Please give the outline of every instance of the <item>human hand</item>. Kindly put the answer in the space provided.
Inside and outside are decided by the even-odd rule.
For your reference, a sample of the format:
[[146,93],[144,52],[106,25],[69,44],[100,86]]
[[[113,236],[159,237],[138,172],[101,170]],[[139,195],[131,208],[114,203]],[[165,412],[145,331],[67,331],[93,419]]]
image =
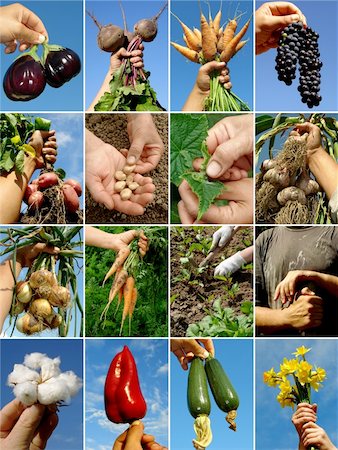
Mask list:
[[232,226],[223,226],[217,230],[213,235],[212,246],[211,244],[210,252],[214,251],[217,247],[222,248],[229,242],[232,236],[234,231],[234,227]]
[[208,95],[210,90],[210,77],[211,73],[215,71],[219,71],[220,75],[219,76],[219,82],[223,85],[226,90],[230,90],[232,88],[232,84],[230,81],[230,77],[229,75],[230,71],[224,62],[211,61],[207,63],[202,65],[199,70],[196,81],[196,86],[199,91],[203,94]]
[[155,442],[154,436],[143,433],[144,427],[143,423],[140,421],[136,421],[131,424],[129,428],[117,438],[115,442],[112,450],[166,450],[168,449]]
[[321,133],[319,127],[309,122],[305,122],[307,123],[297,125],[294,130],[290,132],[290,136],[293,136],[297,140],[305,141],[307,149],[307,157],[309,158],[320,149],[322,148],[322,142]]
[[304,424],[308,422],[316,422],[317,420],[317,405],[315,404],[311,405],[307,403],[299,403],[295,412],[292,417],[292,422],[294,425],[300,437],[302,433],[302,429]]
[[17,249],[16,257],[16,261],[23,267],[31,267],[31,266],[38,255],[42,253],[47,253],[52,255],[56,255],[60,252],[59,248],[48,244],[40,243],[29,245]]
[[303,430],[301,436],[301,440],[303,444],[306,449],[313,447],[320,448],[320,450],[337,450],[337,447],[332,443],[324,429],[319,426],[315,423],[309,422],[303,425]]
[[57,145],[55,133],[55,130],[47,131],[42,131],[36,130],[32,135],[28,143],[30,145],[34,148],[36,152],[35,161],[36,165],[36,169],[40,169],[46,166],[46,163],[54,164],[56,162],[57,152]]
[[[227,117],[218,122],[209,130],[206,142],[211,157],[206,170],[208,176],[215,179],[221,179],[235,181],[247,176],[248,171],[252,168],[253,158],[253,118],[252,114],[240,115]],[[199,164],[198,159],[194,164]]]
[[284,313],[287,317],[287,322],[292,328],[300,330],[305,330],[311,328],[319,327],[322,323],[323,318],[324,302],[322,298],[316,295],[306,287],[301,290],[301,294],[296,301],[287,308],[283,309]]
[[134,191],[130,199],[125,201],[121,199],[120,194],[115,191],[115,184],[117,181],[114,176],[117,171],[123,169],[126,163],[125,158],[116,148],[99,140],[99,145],[94,148],[86,147],[86,184],[94,200],[99,203],[103,203],[110,210],[114,209],[122,213],[129,215],[142,215],[146,205],[153,201],[153,194],[155,187],[151,178],[136,174],[133,180],[138,183],[139,187]]
[[110,71],[113,75],[120,67],[124,58],[129,58],[132,65],[136,68],[141,68],[144,66],[143,59],[143,51],[144,47],[142,43],[137,50],[133,50],[132,52],[128,52],[123,46],[116,52],[111,54],[110,63]]
[[0,42],[5,45],[5,53],[8,54],[12,53],[16,50],[18,41],[19,43],[19,50],[24,51],[33,44],[40,44],[48,39],[48,34],[40,18],[31,11],[19,3],[17,3],[0,7]]
[[[229,201],[227,206],[221,206],[211,205],[198,223],[220,224],[223,223],[235,224],[242,223],[252,223],[253,219],[253,179],[249,178],[244,178],[237,181],[231,181],[224,183],[225,191],[217,199]],[[196,223],[198,212],[199,202],[197,197],[193,192],[187,182],[184,179],[179,188],[181,200],[178,204],[178,210],[182,224],[191,224]]]
[[143,174],[156,168],[164,151],[164,145],[151,116],[149,113],[142,113],[140,114],[128,114],[128,121],[127,129],[129,137],[130,146],[129,150],[120,150],[127,159],[127,163],[131,165],[136,164],[135,172]]
[[258,8],[255,14],[255,26],[256,48],[256,54],[260,54],[278,46],[278,42],[281,30],[291,23],[301,21],[306,27],[307,23],[306,18],[299,8],[298,8],[291,2],[278,1],[276,2],[267,2]]
[[293,301],[295,297],[296,291],[296,285],[301,281],[307,279],[311,279],[311,274],[314,272],[302,270],[292,270],[294,271],[289,271],[285,278],[277,285],[274,296],[274,300],[276,300],[280,297],[282,304]]
[[143,231],[134,230],[130,230],[125,232],[114,235],[113,236],[113,243],[112,248],[117,251],[118,251],[125,247],[129,245],[129,244],[133,239],[138,238],[139,238],[138,247],[144,249],[148,248],[148,239],[143,232]]
[[40,404],[35,404],[29,407],[25,407],[22,403],[15,399],[4,407],[0,412],[0,446],[2,450],[36,450],[45,448],[48,440],[58,423],[58,417],[56,413],[45,406]]
[[183,369],[184,370],[188,370],[188,363],[195,357],[206,359],[210,354],[214,357],[214,346],[212,340],[203,338],[199,339],[170,339],[170,350],[174,353]]

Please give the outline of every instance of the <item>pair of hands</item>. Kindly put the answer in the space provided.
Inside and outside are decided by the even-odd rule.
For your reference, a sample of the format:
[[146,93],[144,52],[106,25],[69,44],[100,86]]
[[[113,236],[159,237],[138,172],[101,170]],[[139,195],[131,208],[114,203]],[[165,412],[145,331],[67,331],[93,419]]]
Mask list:
[[[211,156],[206,171],[209,178],[218,180],[224,183],[225,192],[220,195],[219,199],[228,200],[228,205],[224,206],[212,205],[204,215],[199,223],[252,223],[253,217],[253,179],[248,177],[248,172],[252,169],[253,161],[253,117],[251,113],[242,115],[226,117],[209,130],[208,137],[206,143]],[[198,198],[192,191],[187,182],[183,181],[179,188],[181,200],[178,205],[181,222],[185,224],[197,223],[196,220],[198,212]],[[196,159],[193,164],[195,170],[199,171],[203,159]]]
[[[153,201],[155,188],[150,177],[145,177],[142,175],[156,168],[164,150],[164,146],[151,117],[150,113],[134,114],[128,115],[128,124],[127,129],[130,142],[130,150],[123,149],[121,152],[111,145],[105,143],[87,130],[86,131],[86,184],[94,200],[99,203],[104,204],[106,208],[130,215],[142,215],[146,206]],[[126,201],[121,200],[120,196],[115,190],[115,184],[117,181],[114,176],[117,171],[123,169],[127,161],[130,164],[136,164],[135,173],[136,171],[135,181],[140,185],[134,192],[130,200]]]
[[292,421],[298,433],[301,445],[300,450],[305,450],[310,447],[313,446],[322,450],[337,450],[327,435],[324,429],[319,426],[315,423],[317,420],[317,405],[315,404],[311,405],[306,403],[301,403],[297,405],[297,409],[292,417]]

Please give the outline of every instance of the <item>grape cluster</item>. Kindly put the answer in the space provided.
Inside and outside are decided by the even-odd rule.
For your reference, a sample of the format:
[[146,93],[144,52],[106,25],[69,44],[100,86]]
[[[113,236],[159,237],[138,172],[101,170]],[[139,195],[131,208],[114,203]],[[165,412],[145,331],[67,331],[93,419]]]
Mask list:
[[298,22],[289,25],[282,31],[277,50],[276,63],[275,68],[278,74],[278,79],[287,85],[290,86],[296,77],[297,62],[299,62],[300,70],[300,74],[298,90],[301,95],[302,102],[307,104],[308,107],[318,106],[322,98],[319,94],[320,86],[320,71],[322,64],[318,47],[318,41],[319,35],[310,28],[304,28],[302,22]]

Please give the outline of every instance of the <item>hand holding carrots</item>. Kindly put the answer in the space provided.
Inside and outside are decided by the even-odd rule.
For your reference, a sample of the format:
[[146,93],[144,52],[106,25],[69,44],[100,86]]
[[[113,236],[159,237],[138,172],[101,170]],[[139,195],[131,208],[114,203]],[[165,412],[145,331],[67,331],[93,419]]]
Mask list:
[[227,66],[225,62],[211,61],[200,67],[196,81],[196,86],[202,94],[208,95],[210,88],[210,74],[215,71],[220,71],[219,82],[223,85],[225,89],[229,90],[233,87],[230,81],[230,74],[229,76],[230,71]]
[[266,2],[256,11],[255,18],[256,50],[256,54],[260,54],[278,46],[278,42],[281,30],[291,23],[301,21],[306,27],[306,18],[303,14],[300,9],[290,2],[280,1],[275,2]]

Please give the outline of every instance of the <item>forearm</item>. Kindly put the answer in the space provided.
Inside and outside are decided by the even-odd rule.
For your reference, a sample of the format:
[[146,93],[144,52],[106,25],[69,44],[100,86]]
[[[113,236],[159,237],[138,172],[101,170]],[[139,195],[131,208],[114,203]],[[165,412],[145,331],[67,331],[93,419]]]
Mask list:
[[314,152],[309,156],[308,161],[309,167],[311,172],[314,176],[321,187],[325,192],[329,199],[330,199],[334,192],[337,188],[338,172],[338,165],[328,153],[321,147]]
[[286,310],[278,309],[272,309],[265,307],[261,307],[257,306],[259,307],[255,307],[255,323],[259,334],[260,333],[267,334],[271,334],[282,330],[289,329],[290,325],[287,320],[285,313]]
[[35,159],[25,156],[24,171],[21,175],[13,170],[6,176],[0,176],[0,223],[6,224],[10,223],[14,223],[18,221],[20,213],[20,210],[26,188],[33,174],[36,167]]
[[195,84],[186,101],[182,109],[182,111],[194,111],[199,112],[204,110],[204,103],[206,98],[208,94],[208,92],[202,92]]
[[94,108],[97,103],[98,103],[99,99],[103,96],[105,92],[110,92],[110,89],[109,84],[113,75],[110,70],[109,70],[106,75],[104,80],[99,90],[94,99],[88,108],[87,111],[94,111]]
[[91,227],[86,227],[85,238],[85,243],[86,245],[98,247],[106,249],[114,249],[115,236],[109,233],[103,231],[97,228],[93,227],[89,226]]
[[[13,289],[15,284],[11,268],[13,261],[7,260],[0,265],[0,319],[0,331],[2,331],[3,325],[6,318],[9,313],[11,306],[12,301]],[[21,264],[17,260],[16,267],[16,278],[19,275],[22,268]]]
[[305,272],[305,274],[307,274],[306,278],[311,280],[312,281],[319,287],[324,289],[330,294],[334,296],[337,296],[338,288],[338,277],[333,275],[318,272],[312,271]]

